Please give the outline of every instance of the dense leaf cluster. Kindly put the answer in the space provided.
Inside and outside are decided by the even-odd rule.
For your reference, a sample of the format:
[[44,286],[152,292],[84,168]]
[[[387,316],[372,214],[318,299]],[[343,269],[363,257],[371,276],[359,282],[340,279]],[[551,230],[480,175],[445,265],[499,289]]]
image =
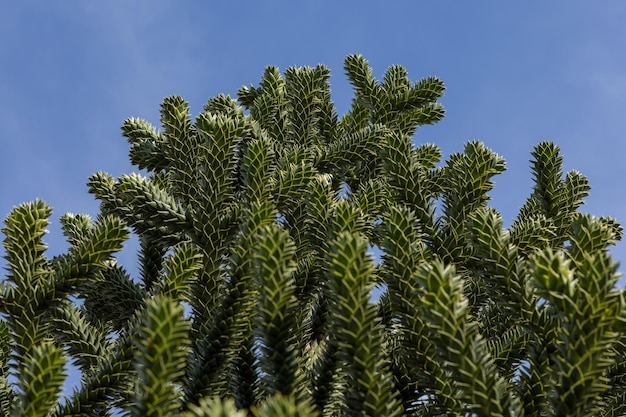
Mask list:
[[[582,214],[578,210],[589,190],[586,178],[576,171],[563,175],[559,150],[553,143],[540,143],[531,154],[535,187],[511,226],[506,228],[499,213],[487,205],[494,176],[504,171],[506,162],[480,142],[470,142],[442,163],[440,149],[432,144],[414,145],[412,138],[418,126],[442,120],[444,84],[432,77],[411,83],[403,66],[392,66],[378,82],[363,57],[351,54],[344,65],[355,92],[351,110],[340,119],[331,101],[328,68],[267,68],[258,87],[243,87],[236,100],[222,95],[212,98],[193,121],[187,103],[180,97],[166,98],[161,106],[161,130],[140,119],[127,119],[121,130],[130,143],[130,160],[145,173],[116,177],[100,172],[89,178],[89,190],[101,203],[101,212],[95,222],[86,215],[65,214],[60,220],[71,249],[65,254],[47,259],[43,237],[52,209],[41,201],[20,205],[9,214],[3,230],[8,271],[0,289],[0,360],[0,414],[22,416],[226,416],[616,416],[626,414],[626,299],[607,248],[621,238],[622,229],[615,220]],[[132,277],[114,258],[131,229],[140,238],[139,277]],[[81,370],[82,382],[72,393],[60,394],[69,361]]]

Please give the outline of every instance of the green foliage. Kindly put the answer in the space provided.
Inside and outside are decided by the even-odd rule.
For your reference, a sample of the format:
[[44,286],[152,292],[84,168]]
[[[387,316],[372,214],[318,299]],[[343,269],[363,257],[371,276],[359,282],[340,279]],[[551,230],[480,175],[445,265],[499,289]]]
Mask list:
[[294,293],[295,285],[293,274],[295,269],[293,258],[295,254],[295,246],[289,238],[289,234],[274,224],[261,230],[254,246],[254,273],[259,294],[255,327],[260,350],[259,369],[264,376],[264,391],[272,395],[280,392],[286,395],[297,395],[303,387],[300,380],[298,359],[300,355],[300,348],[295,330],[298,326]]
[[342,398],[341,413],[348,416],[367,415],[397,416],[402,413],[390,383],[391,375],[387,368],[386,358],[381,354],[382,328],[376,317],[377,309],[375,304],[369,302],[372,283],[373,263],[366,251],[368,242],[358,234],[342,231],[330,245],[330,261],[331,275],[328,285],[330,303],[329,314],[333,319],[329,326],[330,333],[335,335],[336,352],[339,363],[350,364],[344,368],[345,380],[341,389]]
[[20,379],[19,381],[20,401],[14,403],[15,409],[20,415],[34,417],[45,415],[55,403],[66,375],[63,369],[65,362],[62,349],[49,342],[42,342],[23,358],[23,368],[19,370]]
[[[8,215],[3,231],[7,273],[0,286],[0,414],[18,416],[307,416],[613,416],[626,415],[626,299],[618,284],[617,266],[607,250],[623,236],[619,222],[578,212],[589,190],[587,179],[576,171],[564,174],[558,146],[544,141],[532,150],[531,171],[536,185],[510,227],[488,203],[494,176],[505,171],[505,160],[476,140],[445,159],[436,144],[414,144],[412,137],[420,125],[437,123],[443,116],[443,82],[433,77],[411,83],[405,68],[392,65],[378,82],[365,58],[353,54],[345,59],[345,71],[354,88],[352,108],[339,118],[331,100],[328,67],[266,69],[258,86],[241,87],[236,100],[223,94],[209,100],[198,117],[191,118],[189,106],[181,97],[166,98],[161,107],[161,129],[134,117],[123,122],[122,133],[129,141],[131,162],[144,171],[115,178],[101,171],[91,176],[88,189],[102,204],[96,221],[83,214],[63,214],[60,224],[70,246],[66,253],[47,258],[44,237],[52,209],[40,200],[18,206]],[[114,258],[131,231],[139,238],[139,273],[133,277]],[[69,363],[78,368],[82,382],[70,392],[61,392]]]
[[131,414],[135,416],[166,416],[177,410],[180,406],[175,381],[183,376],[185,362],[187,339],[189,328],[187,320],[183,316],[183,306],[163,295],[159,295],[147,302],[146,309],[142,312],[136,333],[133,338],[135,349],[133,364],[138,377],[132,393],[132,405]]

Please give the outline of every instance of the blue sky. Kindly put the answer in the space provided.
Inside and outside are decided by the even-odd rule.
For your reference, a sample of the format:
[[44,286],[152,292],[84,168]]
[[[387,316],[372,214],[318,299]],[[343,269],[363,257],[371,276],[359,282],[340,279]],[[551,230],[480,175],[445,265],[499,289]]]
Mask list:
[[[87,193],[86,182],[89,175],[102,169],[116,176],[133,171],[127,157],[128,146],[119,129],[123,120],[134,115],[158,124],[158,109],[163,97],[176,94],[186,97],[196,115],[208,98],[220,93],[234,94],[241,85],[257,84],[264,67],[325,64],[332,70],[333,97],[341,114],[347,110],[352,92],[343,72],[343,59],[348,53],[361,53],[369,60],[379,78],[391,64],[404,64],[413,80],[432,75],[440,76],[448,87],[442,101],[448,114],[440,124],[419,130],[414,141],[438,143],[445,155],[462,150],[464,142],[478,138],[507,159],[508,171],[496,178],[492,203],[509,223],[529,193],[532,185],[528,162],[533,145],[542,140],[552,140],[562,148],[566,170],[577,169],[590,179],[592,192],[581,210],[626,221],[625,189],[626,121],[626,3],[620,0],[595,2],[573,0],[509,2],[495,1],[329,1],[181,2],[153,0],[91,2],[72,0],[53,2],[23,0],[5,3],[0,10],[0,120],[0,215],[4,218],[14,205],[40,197],[55,209],[48,237],[51,256],[66,249],[58,225],[58,217],[67,211],[97,214],[98,203]],[[136,259],[134,249],[122,255],[122,262],[132,270]],[[621,243],[612,251],[617,260],[626,260],[626,245]]]

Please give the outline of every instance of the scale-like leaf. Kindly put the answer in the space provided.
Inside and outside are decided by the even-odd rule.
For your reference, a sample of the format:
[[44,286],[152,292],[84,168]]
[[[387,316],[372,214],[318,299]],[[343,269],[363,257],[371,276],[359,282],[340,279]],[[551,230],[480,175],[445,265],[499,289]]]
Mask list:
[[341,408],[344,415],[379,415],[394,416],[402,413],[395,393],[390,385],[390,375],[387,369],[388,365],[381,355],[381,328],[376,319],[376,307],[369,301],[372,284],[373,262],[366,252],[367,244],[364,238],[346,231],[339,234],[331,246],[330,259],[331,276],[329,281],[331,322],[331,333],[338,348],[337,354],[345,374],[345,382],[339,383],[337,388],[343,397]]
[[141,324],[135,337],[134,344],[137,350],[134,357],[134,366],[139,378],[132,397],[131,416],[167,416],[179,408],[179,393],[175,386],[176,380],[184,374],[189,325],[188,321],[183,317],[183,306],[164,296],[157,296],[148,302],[145,309],[141,315]]
[[260,230],[255,245],[256,249],[254,253],[259,300],[256,324],[256,335],[260,350],[259,364],[267,394],[301,395],[302,384],[301,380],[302,372],[298,359],[300,355],[299,332],[295,308],[295,282],[293,276],[295,265],[293,261],[295,246],[290,240],[287,232],[274,225]]
[[39,417],[47,414],[55,403],[60,393],[66,374],[64,368],[65,362],[62,349],[49,342],[44,342],[33,349],[24,359],[20,373],[20,378],[19,382],[21,407],[13,410],[17,415],[27,417]]

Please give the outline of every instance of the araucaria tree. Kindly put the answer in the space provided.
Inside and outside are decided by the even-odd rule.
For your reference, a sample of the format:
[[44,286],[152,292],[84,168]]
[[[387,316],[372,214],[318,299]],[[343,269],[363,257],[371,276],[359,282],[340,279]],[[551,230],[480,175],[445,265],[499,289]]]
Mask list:
[[[191,118],[188,105],[181,97],[166,98],[161,107],[161,130],[132,117],[121,128],[130,145],[130,160],[144,173],[114,177],[99,171],[88,180],[89,190],[102,204],[96,221],[83,214],[65,214],[60,220],[71,249],[59,256],[46,258],[43,237],[52,209],[41,200],[15,207],[4,222],[7,273],[1,287],[1,346],[0,413],[15,416],[549,416],[626,416],[626,299],[617,285],[617,266],[606,249],[622,237],[618,222],[578,212],[589,189],[586,177],[575,171],[563,175],[558,146],[545,141],[532,150],[531,170],[536,184],[510,228],[488,203],[493,177],[506,169],[504,159],[475,140],[443,162],[438,146],[412,142],[418,126],[441,121],[444,84],[435,77],[411,83],[403,66],[390,66],[382,81],[376,81],[366,60],[355,54],[345,59],[345,71],[355,90],[350,112],[339,118],[331,100],[327,67],[266,69],[258,86],[240,88],[236,100],[224,95],[210,99],[199,116]],[[132,230],[140,239],[139,274],[133,278],[114,256]],[[83,380],[73,391],[61,393],[69,362],[76,366]]]

